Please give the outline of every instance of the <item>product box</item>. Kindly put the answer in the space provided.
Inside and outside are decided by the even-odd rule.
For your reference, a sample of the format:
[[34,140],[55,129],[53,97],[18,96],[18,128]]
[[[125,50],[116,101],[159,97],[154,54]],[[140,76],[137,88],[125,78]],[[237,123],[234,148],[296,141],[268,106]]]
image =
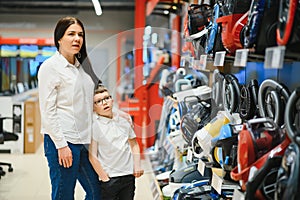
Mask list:
[[24,102],[24,153],[35,153],[37,149],[38,149],[42,142],[43,137],[40,132],[40,126],[41,128],[39,105],[38,99],[37,97],[33,97],[28,99]]

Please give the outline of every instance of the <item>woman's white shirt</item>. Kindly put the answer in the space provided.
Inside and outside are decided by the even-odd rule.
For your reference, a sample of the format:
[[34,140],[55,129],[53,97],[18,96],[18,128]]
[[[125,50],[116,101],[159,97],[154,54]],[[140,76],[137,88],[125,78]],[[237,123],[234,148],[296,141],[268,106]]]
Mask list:
[[67,142],[75,144],[89,144],[91,140],[92,124],[93,102],[94,84],[91,78],[83,69],[77,59],[76,60],[75,65],[70,64],[58,51],[53,56],[46,60],[41,66],[38,73],[38,79],[39,95],[41,118],[41,133],[45,134],[49,134],[57,149],[68,145]]

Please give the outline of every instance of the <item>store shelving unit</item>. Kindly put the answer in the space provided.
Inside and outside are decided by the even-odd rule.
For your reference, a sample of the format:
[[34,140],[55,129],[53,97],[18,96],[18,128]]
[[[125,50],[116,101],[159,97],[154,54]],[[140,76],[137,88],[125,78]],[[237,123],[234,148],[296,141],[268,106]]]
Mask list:
[[19,139],[16,141],[9,141],[0,145],[0,151],[11,153],[34,153],[42,142],[42,136],[40,133],[40,117],[38,105],[37,73],[39,64],[54,53],[53,46],[54,46],[52,38],[6,38],[0,37],[0,45],[1,51],[0,55],[1,65],[1,75],[0,102],[1,106],[0,111],[0,115],[4,117],[11,117],[13,118],[12,122],[5,123],[5,130],[18,134]]

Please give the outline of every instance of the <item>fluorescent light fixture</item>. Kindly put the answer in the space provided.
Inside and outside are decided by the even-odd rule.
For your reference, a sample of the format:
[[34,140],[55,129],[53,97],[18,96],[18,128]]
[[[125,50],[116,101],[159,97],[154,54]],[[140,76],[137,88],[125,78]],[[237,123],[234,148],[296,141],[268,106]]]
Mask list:
[[100,16],[102,14],[102,10],[99,0],[92,0],[92,2],[94,6],[96,14],[96,15]]

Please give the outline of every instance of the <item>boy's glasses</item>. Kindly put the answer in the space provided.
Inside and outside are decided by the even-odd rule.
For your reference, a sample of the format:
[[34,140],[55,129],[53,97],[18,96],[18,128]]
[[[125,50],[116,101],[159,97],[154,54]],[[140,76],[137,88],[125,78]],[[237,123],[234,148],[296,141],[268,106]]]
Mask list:
[[108,97],[104,97],[103,99],[100,99],[94,102],[96,105],[103,105],[105,100],[106,104],[107,103],[112,100],[112,97],[110,96],[106,96]]

